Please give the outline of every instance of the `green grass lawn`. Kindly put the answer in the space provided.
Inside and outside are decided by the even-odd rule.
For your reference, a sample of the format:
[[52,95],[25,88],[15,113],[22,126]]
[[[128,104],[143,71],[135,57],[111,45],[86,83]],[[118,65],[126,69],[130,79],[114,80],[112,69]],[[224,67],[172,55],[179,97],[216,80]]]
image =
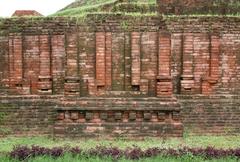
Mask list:
[[[42,157],[38,157],[33,159],[30,159],[26,162],[137,162],[135,161],[140,162],[238,162],[238,159],[234,158],[215,159],[209,160],[204,159],[200,157],[196,157],[186,156],[180,158],[162,157],[160,156],[152,158],[147,158],[139,160],[130,160],[124,159],[114,160],[110,158],[109,158],[89,157],[89,158],[78,156],[80,157],[74,157],[71,155],[64,155],[63,157],[59,158]],[[17,162],[19,161],[15,160],[9,158],[5,156],[6,157],[0,157],[0,162]]]
[[240,147],[240,136],[191,136],[184,138],[170,138],[166,140],[159,139],[155,138],[147,138],[144,140],[136,140],[116,139],[112,140],[90,139],[80,139],[76,140],[70,139],[55,139],[44,137],[24,137],[18,138],[14,137],[0,138],[0,152],[10,152],[15,145],[38,145],[46,147],[65,146],[78,146],[83,149],[87,149],[92,148],[99,145],[104,146],[116,146],[122,148],[130,147],[133,146],[137,146],[143,148],[155,147],[168,148],[185,147],[183,146],[196,147],[204,147],[213,146],[217,148],[235,148]]
[[[76,140],[68,139],[53,139],[45,137],[9,137],[0,139],[0,162],[17,162],[5,155],[12,150],[14,146],[19,145],[26,145],[30,146],[33,145],[37,145],[46,147],[65,146],[78,146],[82,149],[86,150],[95,147],[99,145],[104,146],[116,146],[122,148],[137,146],[146,149],[151,147],[170,148],[180,148],[185,146],[194,147],[204,147],[213,146],[217,148],[223,148],[223,149],[240,147],[240,136],[191,136],[184,138],[170,138],[166,140],[159,139],[155,138],[147,138],[144,140],[134,140],[118,139],[112,140],[90,139],[80,139]],[[89,161],[96,162],[113,161],[112,159],[95,157],[73,157],[67,154],[60,158],[55,159],[50,157],[39,157],[29,160],[29,162],[76,162]],[[232,162],[239,161],[235,158],[219,159],[206,160],[200,157],[193,157],[190,155],[179,158],[163,157],[158,156],[158,157],[151,158],[139,160],[140,161],[146,161],[161,162],[159,161],[168,162],[199,162],[203,161],[220,162]],[[120,159],[119,162],[127,162],[132,160]]]

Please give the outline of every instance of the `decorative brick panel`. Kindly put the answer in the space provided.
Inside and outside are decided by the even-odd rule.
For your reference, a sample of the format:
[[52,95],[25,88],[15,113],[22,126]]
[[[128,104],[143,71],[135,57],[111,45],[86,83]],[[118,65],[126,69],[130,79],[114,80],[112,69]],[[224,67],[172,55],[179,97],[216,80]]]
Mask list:
[[220,62],[220,53],[221,55],[220,48],[220,38],[218,34],[214,34],[212,35],[211,36],[211,49],[210,66],[210,76],[216,80],[217,81],[219,79],[220,75],[220,68],[219,70]]
[[39,38],[39,43],[40,57],[39,55],[40,63],[39,79],[38,86],[38,93],[41,94],[52,94],[52,83],[51,60],[51,54],[50,47],[51,45],[50,40],[50,36],[48,35],[40,35]]
[[80,96],[80,81],[78,63],[79,59],[78,54],[78,37],[76,33],[67,33],[65,37],[66,37],[66,41],[65,42],[66,46],[65,51],[66,49],[66,62],[65,77],[64,90],[65,90],[64,94],[68,96]]
[[140,71],[141,75],[140,86],[140,91],[150,96],[156,96],[156,80],[158,65],[158,60],[157,62],[158,54],[158,33],[156,32],[143,32],[141,38],[141,67]]
[[63,35],[52,35],[51,39],[52,51],[52,68],[53,86],[53,94],[63,94],[64,92],[64,65],[65,59],[64,59],[66,54],[65,51],[65,36]]
[[171,56],[172,54],[171,63],[171,71],[173,86],[173,93],[175,94],[179,94],[180,92],[181,87],[180,82],[181,75],[182,71],[182,59],[183,41],[183,37],[182,33],[172,33],[171,36]]
[[103,32],[97,32],[96,35],[96,74],[97,86],[105,86],[106,70],[105,50],[106,46],[106,40],[105,33]]
[[157,95],[158,97],[165,96],[171,96],[173,91],[172,85],[171,70],[171,35],[168,33],[160,33],[159,36],[159,43],[158,62],[158,68],[157,87]]
[[83,44],[86,51],[86,53],[85,53],[87,57],[86,62],[86,68],[85,74],[87,74],[82,76],[87,78],[87,85],[88,93],[89,95],[94,96],[97,94],[97,86],[95,78],[96,76],[96,53],[96,49],[95,37],[96,39],[95,33],[83,33],[86,34],[84,39],[81,42],[81,44]]
[[38,94],[38,83],[40,68],[40,62],[39,57],[40,59],[39,40],[39,36],[24,36],[23,52],[24,64],[24,80],[25,84],[23,87],[24,91],[27,91],[24,93],[34,94]]
[[78,72],[78,44],[77,37],[78,39],[77,33],[67,33],[65,37],[66,51],[66,71],[65,75],[69,77],[78,77],[79,73]]
[[23,74],[23,55],[22,50],[23,52],[22,45],[22,35],[20,34],[10,34],[9,37],[9,73],[10,87],[19,89],[19,93],[23,93],[21,91],[23,84],[22,86]]
[[125,50],[124,48],[125,61],[124,59],[125,63],[125,70],[124,68],[125,74],[125,81],[124,83],[125,87],[125,91],[132,91],[133,89],[132,90],[132,85],[131,80],[132,82],[131,73],[132,73],[131,69],[132,65],[131,54],[131,33],[129,32],[130,33],[125,33],[125,44],[124,46]]
[[131,35],[131,58],[132,62],[131,71],[132,85],[139,86],[140,84],[140,78],[141,80],[140,73],[141,68],[140,47],[141,33],[137,32],[132,32]]
[[182,68],[181,85],[181,93],[194,93],[194,82],[193,65],[193,57],[194,47],[193,43],[194,35],[191,33],[185,33],[182,42],[183,40],[183,54],[182,59],[183,61],[182,66],[183,70]]
[[222,53],[224,53],[224,55],[222,55],[221,62],[222,60],[221,66],[222,64],[222,74],[221,79],[222,83],[221,88],[226,89],[224,90],[229,91],[226,93],[230,93],[230,89],[236,87],[236,77],[235,79],[238,70],[237,69],[237,65],[236,55],[238,55],[238,52],[235,50],[240,48],[237,46],[235,46],[235,42],[237,42],[239,41],[239,37],[237,37],[237,35],[231,33],[227,33],[222,35],[221,48]]
[[202,83],[205,77],[206,77],[210,74],[209,73],[210,52],[211,54],[210,49],[211,43],[210,38],[208,33],[199,33],[195,34],[194,35],[193,44],[194,48],[193,57],[193,62],[194,62],[192,66],[193,66],[194,82],[194,89],[195,93],[200,94],[202,93],[201,86]]
[[106,72],[105,76],[106,86],[107,90],[111,90],[112,82],[112,34],[111,32],[107,32],[106,35],[106,47],[105,56]]
[[124,89],[124,80],[125,74],[124,69],[124,45],[125,43],[124,38],[124,33],[112,33],[112,90],[115,91],[123,91]]
[[183,53],[183,74],[186,75],[192,75],[193,73],[193,61],[194,45],[193,46],[194,38],[194,34],[192,33],[186,33],[185,35],[184,33],[184,38],[183,42],[184,40]]
[[17,83],[22,81],[23,74],[22,69],[22,36],[15,36],[15,34],[11,34],[13,35],[9,35],[9,75],[10,87],[11,87],[15,88],[18,83]]
[[160,33],[159,36],[159,48],[158,65],[158,75],[161,76],[170,76],[171,60],[171,35],[168,33]]
[[[0,65],[1,65],[0,68],[0,87],[3,89],[5,88],[3,87],[9,87],[9,36],[0,36]],[[3,91],[5,90],[2,90],[1,94],[5,94],[7,93]]]
[[210,36],[210,53],[209,60],[210,58],[209,65],[209,75],[208,73],[207,77],[203,78],[202,89],[202,93],[205,94],[209,94],[213,93],[213,86],[219,81],[220,73],[220,68],[219,70],[220,62],[220,39],[218,35],[214,35],[214,34]]
[[96,95],[96,87],[95,80],[94,82],[96,68],[95,67],[95,45],[95,34],[90,32],[81,32],[78,34],[79,58],[79,68],[80,86],[81,96],[94,95]]

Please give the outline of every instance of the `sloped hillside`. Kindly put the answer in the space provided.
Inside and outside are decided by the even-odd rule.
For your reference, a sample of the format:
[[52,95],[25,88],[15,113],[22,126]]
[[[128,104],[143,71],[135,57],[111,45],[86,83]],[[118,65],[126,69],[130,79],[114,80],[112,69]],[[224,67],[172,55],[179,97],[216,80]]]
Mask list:
[[156,4],[156,0],[76,0],[76,1],[67,6],[54,14],[51,16],[81,16],[85,15],[89,13],[133,13],[131,12],[138,13],[151,13],[156,12],[157,5]]
[[[70,16],[79,17],[84,16],[90,13],[98,14],[107,13],[126,14],[137,15],[146,14],[150,15],[152,14],[156,14],[158,9],[157,5],[156,0],[77,0],[64,8],[50,16]],[[166,2],[166,4],[159,5],[165,10],[172,10],[169,12],[165,12],[166,15],[224,15],[240,15],[240,0],[213,0],[206,2],[203,0],[196,0],[196,5],[198,1],[200,5],[193,7],[189,7],[187,1],[179,1],[170,1],[171,3]],[[176,11],[182,11],[178,13],[172,13]]]

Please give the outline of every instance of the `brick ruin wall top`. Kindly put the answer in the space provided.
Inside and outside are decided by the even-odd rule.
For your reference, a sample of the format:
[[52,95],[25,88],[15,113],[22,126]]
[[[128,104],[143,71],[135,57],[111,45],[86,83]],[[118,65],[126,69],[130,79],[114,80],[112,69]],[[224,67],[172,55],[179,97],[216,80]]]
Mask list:
[[13,13],[12,17],[17,17],[32,16],[44,16],[38,12],[34,10],[17,10]]

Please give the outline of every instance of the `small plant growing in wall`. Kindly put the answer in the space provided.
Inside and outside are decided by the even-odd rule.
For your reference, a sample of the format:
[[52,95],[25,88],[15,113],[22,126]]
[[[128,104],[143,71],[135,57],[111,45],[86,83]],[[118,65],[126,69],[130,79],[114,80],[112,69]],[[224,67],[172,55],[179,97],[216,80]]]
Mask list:
[[10,134],[11,134],[12,130],[11,132],[11,129],[2,127],[0,127],[0,136],[6,136]]
[[4,112],[0,112],[0,123],[1,125],[6,115],[6,113]]
[[2,126],[3,125],[3,121],[5,120],[7,114],[4,112],[0,112],[0,135],[5,135],[9,134],[10,130],[9,129]]
[[122,29],[124,30],[128,30],[129,26],[128,22],[126,21],[122,21],[121,24],[120,24]]
[[8,113],[4,112],[3,108],[4,109],[7,108],[11,108],[11,104],[10,106],[8,105],[0,104],[0,135],[7,135],[12,131],[10,129],[3,126],[4,122],[8,116]]

